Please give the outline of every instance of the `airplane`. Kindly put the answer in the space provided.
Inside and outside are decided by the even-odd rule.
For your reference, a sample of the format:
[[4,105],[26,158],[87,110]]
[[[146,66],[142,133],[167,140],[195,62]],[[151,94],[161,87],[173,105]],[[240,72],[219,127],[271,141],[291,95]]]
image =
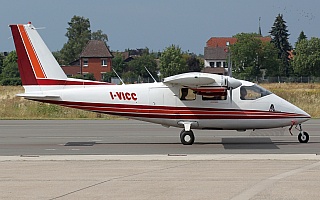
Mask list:
[[36,28],[30,23],[24,24],[16,24],[10,25],[18,58],[18,66],[25,93],[16,95],[30,100],[48,103],[73,108],[113,115],[122,116],[133,119],[159,124],[168,127],[181,127],[180,140],[183,145],[192,145],[195,140],[193,129],[219,130],[235,130],[240,131],[260,129],[266,129],[290,126],[289,131],[292,136],[293,125],[299,132],[298,137],[299,143],[307,143],[309,139],[309,134],[303,130],[301,124],[310,119],[310,115],[301,109],[267,90],[254,83],[222,75],[197,72],[184,73],[164,78],[163,82],[117,85],[105,82],[68,78],[38,33]]

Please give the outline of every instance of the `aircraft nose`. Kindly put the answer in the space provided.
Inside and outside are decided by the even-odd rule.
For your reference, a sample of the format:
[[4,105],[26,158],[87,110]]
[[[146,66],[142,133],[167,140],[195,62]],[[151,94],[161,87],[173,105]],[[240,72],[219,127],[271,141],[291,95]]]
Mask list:
[[303,115],[308,118],[312,118],[311,117],[308,113],[301,109],[297,107],[295,109],[297,114]]
[[297,121],[300,123],[304,122],[310,119],[311,117],[308,113],[301,109],[297,107],[295,107],[295,113],[301,116],[301,118]]
[[[280,107],[279,110],[283,109],[283,111],[294,114],[296,119],[295,119],[298,123],[302,123],[310,119],[312,117],[309,114],[295,105],[279,97],[278,98],[279,101],[276,103],[279,103],[279,105],[275,105]],[[277,111],[277,106],[276,109]]]

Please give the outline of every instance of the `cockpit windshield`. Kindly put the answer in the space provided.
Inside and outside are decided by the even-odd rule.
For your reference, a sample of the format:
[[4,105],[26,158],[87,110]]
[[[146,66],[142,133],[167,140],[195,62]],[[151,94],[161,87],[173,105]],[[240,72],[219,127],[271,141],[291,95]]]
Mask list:
[[254,100],[273,93],[255,84],[251,86],[241,86],[240,91],[240,99],[243,100]]

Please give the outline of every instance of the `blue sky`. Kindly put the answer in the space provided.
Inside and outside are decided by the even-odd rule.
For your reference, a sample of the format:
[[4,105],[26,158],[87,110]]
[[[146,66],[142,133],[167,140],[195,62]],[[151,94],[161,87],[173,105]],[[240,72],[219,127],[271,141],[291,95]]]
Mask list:
[[302,29],[308,37],[320,37],[320,28],[319,24],[320,16],[320,0],[286,0],[270,0],[266,1],[258,0],[148,0],[32,0],[8,0],[1,2],[0,11],[1,15],[0,26],[0,52],[15,50],[8,25],[31,22],[35,27],[47,27],[38,31],[51,51],[60,50],[67,39],[65,35],[68,23],[74,15],[89,18],[92,32],[100,29],[109,36],[108,44],[113,51],[123,51],[127,48],[142,48],[146,47],[154,51],[162,51],[172,44],[179,45],[183,51],[188,51],[203,55],[203,49],[209,37],[228,37],[243,32],[258,32],[259,17],[261,17],[262,34],[266,36],[270,30],[278,13],[283,14],[290,34],[290,43],[294,44]]

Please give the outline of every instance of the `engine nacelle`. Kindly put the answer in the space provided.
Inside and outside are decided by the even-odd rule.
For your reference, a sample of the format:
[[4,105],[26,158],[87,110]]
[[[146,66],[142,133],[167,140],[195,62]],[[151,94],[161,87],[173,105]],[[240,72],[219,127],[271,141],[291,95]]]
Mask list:
[[242,85],[241,81],[240,81],[237,79],[231,77],[225,76],[221,76],[221,86],[228,87],[226,88],[230,89],[228,88],[233,89],[237,88]]

